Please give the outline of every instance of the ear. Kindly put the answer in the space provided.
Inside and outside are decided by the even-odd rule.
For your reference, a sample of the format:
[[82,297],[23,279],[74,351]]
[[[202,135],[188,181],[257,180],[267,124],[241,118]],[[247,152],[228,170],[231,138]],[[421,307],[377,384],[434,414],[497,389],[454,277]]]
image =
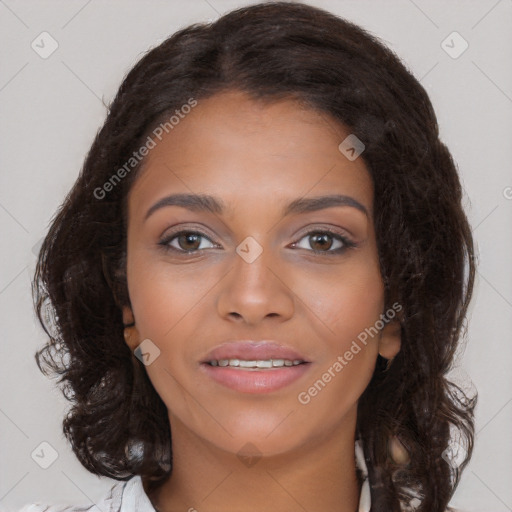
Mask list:
[[378,345],[379,349],[379,354],[384,358],[390,360],[396,356],[400,350],[401,346],[401,327],[400,323],[396,318],[387,323],[382,330]]
[[132,351],[136,349],[139,344],[140,335],[137,328],[132,310],[129,306],[124,306],[122,309],[123,316],[124,334],[125,341]]
[[130,306],[123,306],[122,309],[123,325],[125,326],[129,326],[135,322],[134,316],[132,310]]

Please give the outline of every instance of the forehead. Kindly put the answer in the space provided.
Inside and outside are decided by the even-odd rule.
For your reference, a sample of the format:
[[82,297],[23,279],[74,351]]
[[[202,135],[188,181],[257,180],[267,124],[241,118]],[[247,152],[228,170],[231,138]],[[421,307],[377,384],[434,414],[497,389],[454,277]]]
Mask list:
[[142,208],[148,206],[148,202],[172,192],[208,194],[223,198],[224,206],[234,214],[234,207],[280,204],[299,197],[338,193],[351,196],[364,205],[372,213],[373,193],[372,180],[361,157],[351,161],[339,149],[339,145],[351,133],[329,115],[306,108],[293,99],[265,102],[257,101],[237,90],[218,94],[198,102],[194,108],[169,129],[150,151],[130,192],[130,211],[142,214]]

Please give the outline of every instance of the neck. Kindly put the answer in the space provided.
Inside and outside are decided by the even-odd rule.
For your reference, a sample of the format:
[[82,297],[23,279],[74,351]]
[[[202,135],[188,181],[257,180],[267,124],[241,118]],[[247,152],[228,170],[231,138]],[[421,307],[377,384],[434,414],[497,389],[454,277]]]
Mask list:
[[172,431],[173,467],[171,476],[149,496],[157,512],[191,511],[258,512],[265,509],[275,512],[353,512],[358,510],[360,487],[356,474],[354,455],[354,429],[348,430],[341,427],[330,435],[303,445],[297,451],[266,457],[241,458],[235,454],[226,452],[196,436],[175,418],[171,418]]

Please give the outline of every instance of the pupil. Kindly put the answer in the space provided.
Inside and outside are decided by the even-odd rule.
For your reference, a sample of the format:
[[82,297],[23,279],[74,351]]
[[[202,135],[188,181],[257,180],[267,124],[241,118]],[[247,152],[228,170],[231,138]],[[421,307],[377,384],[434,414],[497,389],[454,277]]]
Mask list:
[[[185,246],[189,243],[194,244],[194,242],[197,243],[198,235],[196,234],[189,234],[187,235],[182,235],[181,239],[185,239]],[[183,247],[182,245],[182,248],[188,249],[195,248],[197,247]]]
[[[326,237],[330,239],[330,235],[326,234],[315,234],[317,235],[312,235],[313,240],[314,240],[313,244],[318,243],[320,239],[320,249],[325,248],[326,248],[326,243],[325,245]],[[332,244],[332,242],[327,244],[327,249],[328,247],[329,249]]]

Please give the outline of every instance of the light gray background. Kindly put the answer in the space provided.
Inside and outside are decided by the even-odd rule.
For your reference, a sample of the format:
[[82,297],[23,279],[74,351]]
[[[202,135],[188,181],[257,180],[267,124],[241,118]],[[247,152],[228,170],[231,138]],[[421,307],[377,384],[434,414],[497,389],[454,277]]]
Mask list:
[[[35,251],[48,227],[48,223],[77,176],[85,154],[107,113],[102,101],[110,102],[125,74],[142,53],[188,23],[216,19],[221,13],[253,2],[241,0],[137,1],[26,1],[0,0],[1,65],[0,72],[0,140],[0,221],[2,242],[0,256],[1,373],[0,422],[0,510],[14,510],[31,501],[93,504],[114,482],[91,475],[79,464],[61,434],[61,420],[67,404],[53,383],[38,372],[33,355],[45,340],[31,307],[30,282],[35,265]],[[437,113],[442,137],[458,164],[467,195],[467,209],[479,250],[479,269],[470,318],[467,347],[458,360],[478,390],[480,398],[476,414],[476,448],[451,505],[470,511],[512,511],[512,345],[511,340],[512,314],[511,243],[512,177],[510,171],[512,151],[512,0],[467,1],[373,0],[310,0],[310,4],[322,7],[364,26],[390,46],[402,58],[429,93]],[[42,59],[30,46],[43,30],[49,32],[60,46],[48,59]],[[58,459],[47,469],[40,468],[30,455],[45,440],[58,451]],[[455,30],[470,44],[464,53],[454,60],[441,47],[442,41]]]

